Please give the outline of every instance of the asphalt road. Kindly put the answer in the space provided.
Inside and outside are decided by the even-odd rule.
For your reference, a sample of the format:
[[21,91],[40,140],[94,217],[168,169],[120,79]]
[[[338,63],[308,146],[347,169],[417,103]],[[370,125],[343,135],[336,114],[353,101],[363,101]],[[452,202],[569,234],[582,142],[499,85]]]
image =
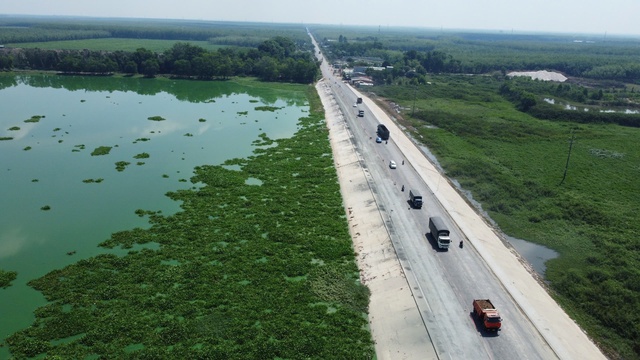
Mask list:
[[[356,96],[349,87],[333,75],[324,61],[322,68],[325,80],[331,87],[336,101],[353,136],[353,143],[362,157],[364,165],[371,175],[371,187],[411,289],[429,336],[425,341],[431,341],[439,359],[552,359],[558,357],[488,266],[482,256],[467,242],[463,249],[457,246],[464,235],[448,214],[456,209],[444,209],[433,194],[438,191],[439,182],[434,189],[428,187],[423,178],[440,175],[436,173],[421,173],[406,159],[395,143],[393,132],[388,142],[375,143],[376,129],[379,122],[365,104],[355,106]],[[472,299],[490,298],[499,310],[503,319],[502,330],[497,333],[486,332],[472,314]],[[449,251],[442,251],[428,234],[428,220],[430,216],[441,216],[450,227],[452,242]],[[412,209],[408,202],[410,189],[423,195],[424,203],[423,209]],[[397,162],[397,169],[389,169],[389,160]],[[365,117],[357,117],[357,110],[365,110]]]

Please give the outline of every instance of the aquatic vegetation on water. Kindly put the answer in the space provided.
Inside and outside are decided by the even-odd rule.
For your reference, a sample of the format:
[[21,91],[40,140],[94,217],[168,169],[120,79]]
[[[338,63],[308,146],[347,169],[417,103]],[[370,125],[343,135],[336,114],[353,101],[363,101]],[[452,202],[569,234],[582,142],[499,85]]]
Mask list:
[[19,131],[20,129],[20,127],[16,126],[14,126],[8,129],[10,131]]
[[147,118],[149,119],[147,120],[157,121],[161,121],[166,120],[166,119],[160,116],[152,116]]
[[[32,281],[28,284],[43,293],[49,303],[37,310],[34,325],[7,338],[11,354],[17,358],[43,357],[86,358],[216,358],[233,359],[262,358],[371,359],[374,355],[372,339],[367,327],[368,289],[360,284],[335,169],[331,157],[322,155],[331,152],[322,112],[313,87],[309,87],[309,96],[314,100],[312,115],[299,121],[300,128],[293,138],[272,140],[263,134],[255,146],[272,143],[276,146],[260,149],[250,158],[230,160],[219,166],[204,165],[196,167],[191,182],[200,186],[168,193],[169,198],[180,202],[182,211],[169,216],[137,209],[137,216],[147,215],[151,226],[114,233],[101,247],[132,249],[135,244],[148,245],[121,256],[105,254],[82,260]],[[261,186],[247,185],[249,178],[261,179]]]
[[46,206],[42,206],[40,209],[44,211],[47,211],[51,209],[52,208],[48,205],[44,205]]
[[268,111],[273,112],[277,110],[282,109],[282,107],[264,106],[259,106],[254,108],[256,109],[254,110],[261,111]]
[[120,172],[124,171],[127,166],[130,165],[130,162],[123,161],[119,161],[115,163],[116,167],[116,170]]
[[5,288],[11,286],[11,282],[16,279],[17,275],[17,272],[13,271],[7,271],[0,269],[0,289]]
[[40,120],[41,119],[46,117],[43,115],[35,115],[30,118],[31,119],[24,120],[25,123],[38,123]]
[[0,141],[4,141],[13,140],[13,137],[0,137]]
[[105,155],[109,154],[110,150],[113,148],[109,146],[100,146],[98,147],[92,151],[91,156],[96,156]]
[[148,158],[151,156],[148,153],[144,152],[139,154],[138,154],[134,156],[135,159],[139,159]]

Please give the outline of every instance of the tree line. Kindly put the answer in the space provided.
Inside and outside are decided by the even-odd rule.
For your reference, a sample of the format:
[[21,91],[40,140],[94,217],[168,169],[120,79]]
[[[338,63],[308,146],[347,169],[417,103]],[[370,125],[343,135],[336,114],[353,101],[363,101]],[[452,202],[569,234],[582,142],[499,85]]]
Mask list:
[[253,23],[215,22],[210,21],[135,19],[74,19],[64,18],[60,19],[46,17],[42,18],[6,16],[0,18],[0,44],[12,44],[34,42],[61,41],[102,38],[153,39],[184,41],[207,41],[212,44],[227,45],[246,47],[258,47],[261,42],[278,36],[282,36],[290,38],[302,48],[311,50],[312,46],[303,26],[297,25],[283,24],[269,25]]
[[332,59],[344,59],[351,60],[358,57],[380,57],[385,64],[400,68],[385,74],[380,80],[401,76],[400,71],[406,73],[410,71],[420,74],[425,72],[463,74],[478,74],[516,70],[555,70],[570,76],[604,80],[612,80],[636,83],[640,82],[640,66],[637,61],[640,51],[637,50],[637,43],[629,42],[618,42],[581,44],[556,41],[551,43],[529,41],[522,43],[511,41],[469,41],[464,39],[452,38],[417,39],[392,42],[383,38],[370,37],[361,37],[351,42],[346,36],[340,35],[336,41],[325,38],[323,44],[330,49],[328,53]]
[[255,76],[265,81],[277,81],[301,83],[312,83],[319,74],[318,64],[311,53],[302,49],[291,39],[279,36],[262,42],[257,48],[246,49],[226,48],[210,51],[198,46],[180,42],[162,53],[156,53],[144,48],[139,48],[135,52],[117,51],[61,50],[27,49],[0,49],[0,70],[23,69],[57,71],[63,73],[87,73],[99,75],[108,75],[113,73],[138,74],[151,77],[161,73],[179,77],[203,79],[226,79],[232,76]]

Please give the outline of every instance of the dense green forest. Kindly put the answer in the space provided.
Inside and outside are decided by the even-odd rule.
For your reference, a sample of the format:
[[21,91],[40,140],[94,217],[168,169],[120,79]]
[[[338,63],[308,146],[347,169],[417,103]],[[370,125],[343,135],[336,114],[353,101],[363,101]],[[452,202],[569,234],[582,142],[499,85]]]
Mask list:
[[277,37],[265,41],[255,49],[222,48],[215,51],[208,51],[201,47],[181,42],[175,44],[168,50],[160,54],[141,48],[133,52],[117,51],[113,52],[95,51],[26,49],[5,49],[0,52],[0,69],[4,70],[19,69],[56,71],[64,73],[84,73],[109,75],[115,72],[130,74],[141,74],[150,77],[160,74],[168,74],[180,77],[194,77],[199,79],[226,78],[233,76],[255,76],[266,81],[284,81],[302,83],[312,83],[319,72],[317,64],[309,52],[297,49],[296,44],[288,38]]
[[[421,29],[405,29],[353,28],[346,31],[337,27],[318,26],[313,28],[314,34],[321,40],[326,49],[325,53],[334,60],[338,59],[356,61],[361,57],[380,58],[379,64],[394,66],[393,77],[399,76],[398,72],[403,71],[402,76],[408,71],[445,73],[478,74],[519,70],[555,70],[570,76],[603,80],[607,79],[637,83],[640,79],[640,64],[637,60],[640,56],[640,39],[633,38],[559,35],[449,32]],[[407,54],[426,53],[427,61],[408,55],[410,62],[406,62]]]
[[0,44],[10,44],[16,48],[18,43],[51,41],[106,38],[151,39],[178,40],[187,41],[191,40],[204,41],[221,45],[256,47],[265,40],[279,36],[284,36],[292,39],[299,46],[310,51],[312,47],[304,28],[299,25],[224,22],[182,20],[127,19],[115,18],[103,19],[56,17],[34,17],[0,16]]
[[[57,71],[64,73],[80,73],[108,75],[113,73],[140,74],[150,77],[161,74],[202,79],[224,79],[234,76],[254,76],[266,81],[280,81],[302,83],[312,83],[319,73],[318,66],[310,50],[310,41],[305,32],[298,27],[297,31],[291,31],[289,26],[269,27],[262,31],[259,24],[238,25],[230,22],[226,24],[171,21],[165,22],[149,20],[138,22],[131,20],[85,20],[22,18],[0,18],[0,43],[13,43],[0,50],[0,71],[13,69]],[[101,38],[125,38],[185,40],[176,43],[169,49],[159,54],[141,47],[134,51],[47,50],[36,48],[19,48],[20,43],[64,40],[95,39]],[[187,43],[188,40],[205,40],[211,43],[233,45],[212,51]]]

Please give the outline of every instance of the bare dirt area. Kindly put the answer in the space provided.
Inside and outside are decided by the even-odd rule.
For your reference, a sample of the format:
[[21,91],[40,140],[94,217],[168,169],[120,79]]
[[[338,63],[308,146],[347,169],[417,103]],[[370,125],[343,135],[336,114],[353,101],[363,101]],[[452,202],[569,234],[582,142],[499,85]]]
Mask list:
[[550,71],[544,70],[538,71],[529,71],[515,72],[511,72],[507,74],[509,77],[518,76],[522,76],[529,77],[532,79],[537,80],[548,81],[563,82],[567,80],[567,77],[557,72]]

